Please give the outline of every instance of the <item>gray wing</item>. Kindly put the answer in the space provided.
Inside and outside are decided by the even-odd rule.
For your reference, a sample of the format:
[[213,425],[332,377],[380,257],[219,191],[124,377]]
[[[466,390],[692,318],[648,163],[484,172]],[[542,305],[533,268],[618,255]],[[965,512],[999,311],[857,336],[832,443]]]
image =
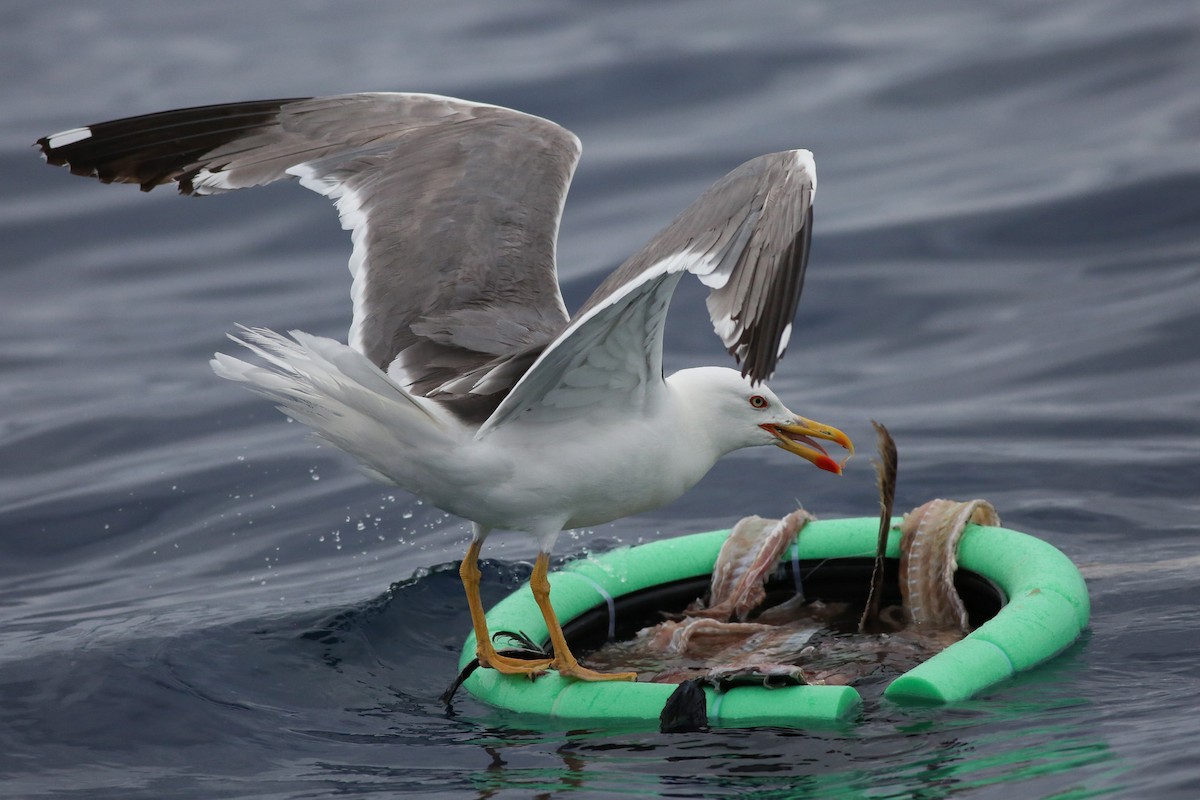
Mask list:
[[707,304],[716,332],[754,382],[768,379],[785,351],[802,286],[811,241],[812,205],[816,187],[815,165],[810,151],[798,150],[761,156],[743,164],[712,186],[640,251],[603,282],[567,328],[543,352],[480,429],[479,436],[520,417],[554,420],[607,410],[630,411],[652,401],[662,384],[663,327],[672,293],[684,271],[694,274],[711,289]]
[[499,107],[424,94],[365,93],[326,97],[259,101],[176,110],[93,125],[42,138],[38,143],[49,162],[107,182],[138,183],[144,191],[174,181],[184,194],[213,194],[293,177],[336,202],[343,227],[352,231],[353,317],[349,343],[420,395],[437,397],[465,416],[485,417],[547,343],[568,323],[555,272],[555,245],[562,206],[580,151],[577,137],[550,121]]
[[656,265],[687,252],[693,254],[695,263],[685,268],[712,289],[706,303],[716,332],[748,377],[757,382],[769,379],[785,351],[802,288],[811,243],[813,203],[817,185],[814,159],[809,150],[794,150],[760,156],[743,164],[714,184],[645,247],[610,275],[584,304],[580,315],[601,304]]

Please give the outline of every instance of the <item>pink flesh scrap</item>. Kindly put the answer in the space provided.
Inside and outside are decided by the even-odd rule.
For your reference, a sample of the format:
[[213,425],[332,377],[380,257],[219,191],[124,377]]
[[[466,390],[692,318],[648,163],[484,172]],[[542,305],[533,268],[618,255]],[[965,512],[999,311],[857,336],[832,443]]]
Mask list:
[[698,599],[677,619],[643,629],[631,640],[609,643],[583,660],[594,669],[637,669],[641,680],[675,683],[694,678],[717,680],[733,676],[790,677],[810,683],[847,684],[882,667],[901,672],[958,640],[967,631],[965,610],[953,586],[956,545],[967,522],[996,526],[1000,522],[990,504],[980,500],[961,503],[936,499],[905,516],[901,565],[905,614],[891,613],[897,630],[886,634],[833,634],[827,625],[848,610],[845,603],[804,602],[799,596],[759,613],[752,621],[746,621],[765,599],[765,583],[811,515],[800,509],[779,521],[747,516],[735,526],[719,555],[711,580],[708,605]]
[[801,508],[780,520],[772,520],[754,516],[744,518],[737,523],[720,551],[714,570],[710,590],[710,604],[706,607],[701,603],[695,604],[686,611],[687,616],[724,620],[745,620],[765,599],[765,583],[778,562],[784,550],[793,542],[804,525],[813,517]]

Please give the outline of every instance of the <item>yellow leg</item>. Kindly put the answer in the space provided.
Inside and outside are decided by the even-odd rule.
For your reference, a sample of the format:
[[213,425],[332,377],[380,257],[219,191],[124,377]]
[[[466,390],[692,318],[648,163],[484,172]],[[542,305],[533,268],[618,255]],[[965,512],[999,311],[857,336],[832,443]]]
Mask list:
[[551,665],[552,659],[525,660],[500,655],[495,650],[490,637],[479,591],[481,575],[477,562],[482,545],[482,539],[477,539],[472,542],[460,567],[460,576],[465,588],[477,644],[477,656],[481,666],[493,668],[504,674],[529,674],[542,672]]
[[627,680],[631,681],[636,679],[636,673],[601,673],[582,667],[571,653],[556,615],[549,601],[550,586],[548,579],[549,553],[538,554],[530,581],[531,590],[538,605],[542,612],[548,628],[555,655],[552,666],[562,675],[590,681]]

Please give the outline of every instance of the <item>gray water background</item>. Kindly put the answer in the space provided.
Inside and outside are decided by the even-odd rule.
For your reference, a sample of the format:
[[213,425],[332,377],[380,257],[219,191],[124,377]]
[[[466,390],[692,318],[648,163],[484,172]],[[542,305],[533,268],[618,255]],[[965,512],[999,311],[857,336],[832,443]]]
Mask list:
[[[177,798],[378,796],[1193,797],[1200,789],[1200,631],[1196,520],[1200,505],[1200,13],[1193,2],[446,3],[6,2],[0,10],[0,797]],[[1095,609],[1090,631],[1055,662],[946,710],[873,706],[857,726],[823,731],[746,730],[680,735],[564,724],[507,715],[462,698],[449,718],[438,702],[469,624],[454,569],[469,536],[462,522],[361,478],[341,454],[318,447],[265,403],[212,375],[206,362],[236,322],[343,337],[348,324],[347,238],[324,199],[288,185],[202,200],[100,185],[43,167],[31,143],[39,136],[103,119],[209,102],[361,90],[430,91],[515,107],[560,121],[585,142],[561,232],[560,269],[569,308],[717,177],[755,154],[802,146],[814,150],[821,178],[812,259],[791,349],[772,386],[800,413],[841,426],[869,450],[871,417],[888,424],[900,446],[899,508],[937,497],[991,499],[1007,525],[1046,538],[1086,568]],[[696,490],[667,508],[559,539],[560,557],[729,525],[745,514],[780,516],[800,502],[822,517],[874,515],[873,470],[859,457],[840,480],[767,448],[727,457]],[[725,361],[706,325],[699,286],[679,292],[668,329],[668,368]],[[494,602],[527,578],[533,542],[512,534],[489,541],[485,593]]]

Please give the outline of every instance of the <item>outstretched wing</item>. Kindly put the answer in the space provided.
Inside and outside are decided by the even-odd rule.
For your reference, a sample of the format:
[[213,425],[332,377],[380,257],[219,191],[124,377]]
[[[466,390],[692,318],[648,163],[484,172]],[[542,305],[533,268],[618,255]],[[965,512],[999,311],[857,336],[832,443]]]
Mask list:
[[769,379],[786,348],[802,286],[811,241],[812,205],[816,187],[815,165],[810,151],[798,150],[760,156],[742,165],[714,184],[645,247],[606,279],[564,331],[550,344],[480,430],[479,435],[529,413],[551,418],[609,407],[636,408],[651,400],[662,383],[663,326],[671,295],[683,272],[692,272],[711,289],[707,304],[716,332],[753,381]]
[[[503,108],[427,94],[364,93],[325,97],[258,101],[177,110],[97,124],[44,137],[38,143],[50,164],[68,165],[73,173],[140,185],[144,191],[173,181],[184,194],[208,195],[298,176],[302,184],[336,201],[343,227],[352,231],[353,315],[349,343],[416,393],[440,398],[465,415],[486,416],[542,348],[568,323],[555,272],[555,245],[562,206],[581,150],[576,136],[547,120]],[[484,369],[493,399],[470,397],[482,388],[462,377]]]
[[785,351],[802,288],[811,243],[812,209],[817,183],[814,159],[810,150],[795,150],[761,156],[744,163],[713,185],[636,255],[628,260],[602,283],[581,309],[580,316],[606,302],[653,267],[687,252],[693,254],[694,264],[685,267],[712,290],[706,302],[715,331],[748,376],[757,383],[769,379]]

